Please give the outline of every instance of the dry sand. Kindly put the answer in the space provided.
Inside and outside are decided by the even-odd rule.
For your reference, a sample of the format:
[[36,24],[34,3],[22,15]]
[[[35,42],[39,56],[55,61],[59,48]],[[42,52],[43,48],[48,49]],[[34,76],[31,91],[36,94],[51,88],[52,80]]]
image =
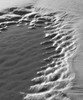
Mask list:
[[[1,32],[0,33],[0,100],[23,100],[23,95],[20,94],[20,92],[23,92],[28,93],[29,91],[29,87],[35,84],[30,80],[37,76],[36,73],[40,70],[42,70],[39,68],[47,64],[50,60],[43,61],[43,59],[44,59],[54,54],[54,52],[49,53],[46,53],[46,50],[42,50],[42,48],[45,48],[45,46],[51,46],[51,44],[47,43],[47,45],[41,45],[40,43],[44,41],[49,41],[49,39],[47,38],[45,38],[45,30],[44,26],[46,25],[42,25],[41,27],[36,27],[32,29],[28,29],[29,26],[27,25],[22,24],[22,25],[18,27],[19,26],[14,25],[11,23],[13,25],[8,25],[8,26],[7,30],[1,28],[3,26],[0,26]],[[77,44],[78,44],[79,47],[77,51],[68,61],[70,66],[71,72],[75,72],[76,76],[73,82],[74,86],[75,87],[65,92],[68,92],[68,96],[72,99],[70,100],[82,100],[83,98],[83,97],[79,95],[83,95],[83,87],[82,82],[83,84],[83,79],[82,75],[83,69],[82,67],[83,65],[82,61],[83,57],[83,34],[82,35],[83,29],[82,30],[83,22],[83,10],[82,12],[83,6],[83,2],[80,0],[77,1],[73,0],[74,1],[70,0],[71,1],[65,0],[62,1],[58,0],[54,0],[56,1],[51,0],[45,1],[47,0],[37,0],[34,6],[35,6],[36,11],[43,13],[43,14],[47,12],[56,12],[60,13],[60,11],[65,11],[76,16],[75,21],[74,28],[76,29],[77,33],[79,39]],[[0,13],[0,14],[4,16],[4,13],[9,14],[14,11],[15,10],[11,11],[8,9],[8,11],[4,11]],[[2,23],[4,19],[4,17],[0,16],[0,23]],[[30,6],[29,11],[34,11],[34,8]],[[26,12],[25,10],[20,13],[20,14],[25,14]],[[16,21],[16,17],[18,20],[20,17],[21,16],[16,16],[15,19]],[[52,50],[54,50],[54,47],[53,49],[49,49],[49,52]],[[48,28],[47,30],[49,31],[50,29]],[[15,13],[18,13],[18,9],[17,12]],[[25,15],[22,15],[21,17],[23,16]],[[75,96],[78,95],[78,97]],[[11,20],[11,15],[10,18]]]
[[[18,99],[18,96],[16,98],[16,94],[17,95],[19,95],[20,90],[21,91],[23,91],[27,92],[28,88],[31,84],[30,80],[35,76],[38,69],[43,65],[45,65],[42,63],[41,65],[40,60],[41,62],[43,58],[44,60],[44,56],[42,56],[42,54],[41,47],[39,43],[43,41],[43,37],[44,35],[43,31],[43,27],[35,29],[36,30],[28,30],[28,26],[16,27],[18,26],[10,26],[8,30],[4,32],[0,33],[0,51],[0,97],[2,100],[22,100],[20,98]],[[11,95],[12,92],[13,97],[9,96]]]

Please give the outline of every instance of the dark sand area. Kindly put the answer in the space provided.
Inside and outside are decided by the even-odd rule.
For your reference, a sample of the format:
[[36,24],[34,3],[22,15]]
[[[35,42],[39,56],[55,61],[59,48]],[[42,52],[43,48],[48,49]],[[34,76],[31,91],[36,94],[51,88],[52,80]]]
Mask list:
[[28,29],[28,26],[22,26],[18,27],[14,25],[12,26],[10,26],[7,31],[4,31],[0,33],[0,100],[22,100],[22,96],[19,92],[23,91],[24,92],[26,93],[27,92],[29,87],[32,83],[30,81],[32,78],[36,76],[36,72],[38,71],[41,66],[45,65],[45,63],[41,62],[46,57],[41,54],[45,51],[43,51],[41,50],[42,46],[41,47],[40,42],[44,41],[44,31],[43,27],[38,28],[34,29]]

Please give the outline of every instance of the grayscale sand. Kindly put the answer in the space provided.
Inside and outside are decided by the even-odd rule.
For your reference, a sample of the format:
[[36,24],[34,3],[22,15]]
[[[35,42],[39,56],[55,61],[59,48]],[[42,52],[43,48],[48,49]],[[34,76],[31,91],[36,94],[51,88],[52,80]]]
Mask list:
[[[58,0],[30,0],[32,1],[28,0],[26,2],[20,1],[22,3],[18,4],[20,3],[16,1],[7,1],[7,3],[10,2],[10,4],[4,8],[3,9],[3,5],[0,9],[0,62],[0,100],[58,100],[64,100],[64,97],[69,98],[71,99],[69,100],[83,100],[83,67],[82,69],[83,63],[83,2],[80,0],[62,0],[64,1]],[[68,63],[67,67],[68,71],[67,76],[65,73],[66,67],[65,67],[61,69],[55,66],[59,66],[59,61],[65,62],[64,57],[66,60],[66,56],[62,56],[66,53],[67,50],[69,54],[65,54],[69,57],[67,60]],[[70,34],[67,36],[71,36],[68,45],[71,46],[69,43],[74,44],[70,50],[71,50],[71,53],[69,53],[69,49],[65,49],[68,39],[66,39],[66,35],[64,34]],[[69,88],[67,89],[66,90],[66,86],[70,81],[70,79],[72,81]],[[74,75],[71,73],[75,73],[75,77],[73,80],[73,76],[68,77],[68,75]],[[55,59],[55,64],[54,66],[50,63]],[[0,1],[4,6],[4,2],[6,6],[6,1]],[[57,62],[56,58],[60,58],[61,57],[63,58]],[[60,35],[55,35],[59,33],[60,32],[65,35],[64,36],[59,34]],[[38,22],[36,17],[40,18],[42,19]],[[76,36],[76,38],[72,39],[73,36]],[[75,51],[73,54],[73,49],[74,47]],[[63,80],[59,79],[63,76]],[[63,92],[60,92],[63,87]],[[53,47],[53,42],[55,42],[54,46]],[[31,16],[27,14],[31,14],[33,16]],[[59,51],[61,54],[63,55],[59,55]],[[56,96],[57,93],[60,96]],[[67,24],[71,26],[66,26]],[[54,35],[52,35],[50,34],[54,33]],[[74,39],[76,42],[74,43]],[[67,16],[68,18],[64,17]],[[62,41],[64,40],[65,42]]]

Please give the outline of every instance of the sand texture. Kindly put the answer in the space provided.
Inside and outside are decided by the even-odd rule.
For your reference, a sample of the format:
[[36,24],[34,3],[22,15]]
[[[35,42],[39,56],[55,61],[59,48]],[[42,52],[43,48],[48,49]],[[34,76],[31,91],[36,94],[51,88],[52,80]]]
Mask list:
[[[68,2],[64,0],[57,4],[58,0],[53,1],[48,0],[48,2],[44,0],[40,1],[41,0],[35,2],[35,0],[33,0],[34,2],[29,4],[25,6],[24,5],[20,7],[16,6],[7,8],[2,11],[0,11],[0,100],[83,100],[83,79],[82,75],[83,71],[82,65],[83,67],[83,52],[83,33],[82,35],[83,30],[82,27],[83,25],[82,20],[83,22],[82,15],[82,4],[79,0],[79,2],[72,1],[71,3],[71,0]],[[80,6],[78,9],[76,8],[79,4]]]

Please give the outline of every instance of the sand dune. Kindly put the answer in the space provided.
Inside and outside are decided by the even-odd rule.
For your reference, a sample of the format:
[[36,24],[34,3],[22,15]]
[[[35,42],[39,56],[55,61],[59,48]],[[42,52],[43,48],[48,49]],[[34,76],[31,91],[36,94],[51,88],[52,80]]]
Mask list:
[[[71,98],[75,98],[71,95],[71,91],[73,93],[82,93],[83,90],[79,88],[79,83],[81,84],[80,86],[82,87],[82,79],[80,71],[79,70],[80,76],[77,71],[77,70],[81,69],[81,67],[77,68],[71,66],[75,66],[76,62],[78,62],[78,66],[83,64],[79,61],[80,56],[79,57],[79,58],[72,61],[73,62],[72,64],[68,61],[70,57],[73,59],[73,56],[77,50],[77,55],[80,55],[83,49],[79,50],[78,51],[79,44],[79,42],[81,46],[82,42],[82,37],[81,38],[80,37],[80,33],[83,31],[78,26],[82,25],[82,4],[81,2],[73,1],[71,3],[71,0],[67,2],[66,0],[61,1],[57,4],[58,0],[52,1],[48,0],[48,1],[44,0],[40,1],[37,0],[35,4],[36,5],[28,5],[20,7],[11,7],[4,10],[0,12],[0,99],[3,100],[56,100],[54,99],[62,100],[67,99],[74,100]],[[79,9],[77,9],[78,4],[79,5],[80,5]],[[75,75],[76,73],[76,77],[75,79]],[[52,2],[51,4],[49,3]]]

